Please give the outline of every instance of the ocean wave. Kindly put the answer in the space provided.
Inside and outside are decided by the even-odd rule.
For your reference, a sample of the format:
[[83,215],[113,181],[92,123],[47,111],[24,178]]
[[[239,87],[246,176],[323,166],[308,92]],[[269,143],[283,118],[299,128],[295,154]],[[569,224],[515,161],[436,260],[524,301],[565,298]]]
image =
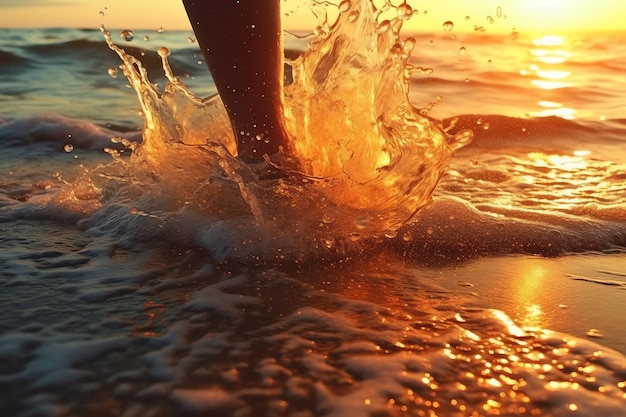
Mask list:
[[[576,146],[587,137],[597,135],[598,131],[592,127],[580,122],[553,116],[537,118],[520,118],[497,115],[460,115],[444,120],[444,124],[453,126],[449,131],[453,134],[468,128],[474,132],[474,141],[468,146],[494,149],[501,148],[523,147],[539,149],[543,146],[559,143],[563,146]],[[577,141],[572,144],[571,137],[576,137]]]
[[50,142],[58,144],[71,144],[72,148],[93,149],[101,150],[103,146],[109,146],[113,148],[122,148],[121,145],[111,144],[111,138],[123,135],[133,140],[141,140],[141,132],[136,131],[124,130],[120,127],[116,130],[96,125],[90,122],[60,115],[49,114],[7,121],[0,123],[0,147],[16,147],[25,146],[32,143],[43,143]]
[[22,69],[30,64],[30,60],[14,53],[0,50],[0,71],[13,72]]

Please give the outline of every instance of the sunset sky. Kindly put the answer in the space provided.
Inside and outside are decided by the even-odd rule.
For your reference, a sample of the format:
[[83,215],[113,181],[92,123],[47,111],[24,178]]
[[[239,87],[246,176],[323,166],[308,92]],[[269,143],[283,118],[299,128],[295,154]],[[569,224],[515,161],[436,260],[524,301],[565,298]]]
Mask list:
[[[441,29],[443,21],[452,20],[455,24],[455,31],[471,31],[476,26],[482,26],[488,31],[510,31],[514,28],[526,32],[563,33],[570,31],[605,30],[624,30],[626,26],[626,3],[622,0],[512,0],[429,0],[415,1],[407,0],[419,12],[411,21],[412,28],[432,31]],[[168,29],[190,29],[181,0],[168,0],[156,2],[152,0],[105,0],[101,1],[87,0],[0,0],[0,27],[67,27],[96,28],[103,24],[110,28],[144,29],[162,27]],[[291,15],[285,19],[285,28],[290,29],[310,29],[314,21],[305,5],[306,0],[286,0],[283,10]]]

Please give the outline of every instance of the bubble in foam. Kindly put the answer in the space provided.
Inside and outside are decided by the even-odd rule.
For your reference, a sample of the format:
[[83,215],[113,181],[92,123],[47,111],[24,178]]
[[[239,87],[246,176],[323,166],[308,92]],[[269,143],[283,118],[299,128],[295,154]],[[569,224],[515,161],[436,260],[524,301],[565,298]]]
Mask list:
[[128,42],[133,41],[134,39],[134,32],[131,30],[125,29],[127,30],[122,30],[120,33],[120,37],[124,40]]

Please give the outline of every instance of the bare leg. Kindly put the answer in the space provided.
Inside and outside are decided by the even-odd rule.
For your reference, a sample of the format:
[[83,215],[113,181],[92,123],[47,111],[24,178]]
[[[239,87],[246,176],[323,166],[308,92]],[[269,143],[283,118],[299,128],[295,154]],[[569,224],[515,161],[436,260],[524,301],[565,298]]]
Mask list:
[[257,162],[263,160],[263,156],[277,153],[281,147],[287,151],[288,142],[286,130],[283,123],[282,86],[283,69],[282,58],[283,53],[280,8],[280,0],[182,0],[201,49],[212,75],[214,81],[224,103],[236,135],[239,157],[246,162]]

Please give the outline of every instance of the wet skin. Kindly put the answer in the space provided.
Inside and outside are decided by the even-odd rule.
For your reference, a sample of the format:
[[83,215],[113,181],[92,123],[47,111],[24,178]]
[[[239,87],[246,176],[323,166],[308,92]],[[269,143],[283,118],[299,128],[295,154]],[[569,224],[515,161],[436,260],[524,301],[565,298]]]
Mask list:
[[282,87],[283,69],[282,58],[283,54],[280,9],[280,0],[182,0],[200,47],[229,116],[236,137],[239,157],[246,162],[258,162],[263,160],[264,155],[273,155],[281,149],[288,151],[288,138],[283,120]]

